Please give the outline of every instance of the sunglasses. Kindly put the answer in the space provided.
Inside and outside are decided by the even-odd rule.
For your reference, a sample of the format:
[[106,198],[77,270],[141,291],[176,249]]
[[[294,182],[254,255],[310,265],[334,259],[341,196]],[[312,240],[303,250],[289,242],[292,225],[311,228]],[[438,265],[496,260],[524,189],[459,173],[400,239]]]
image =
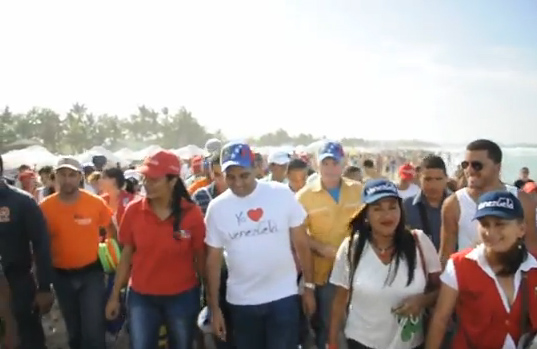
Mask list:
[[466,161],[462,161],[461,163],[461,167],[464,171],[465,170],[469,167],[476,171],[481,171],[484,167],[483,163],[478,161],[472,161],[470,162]]

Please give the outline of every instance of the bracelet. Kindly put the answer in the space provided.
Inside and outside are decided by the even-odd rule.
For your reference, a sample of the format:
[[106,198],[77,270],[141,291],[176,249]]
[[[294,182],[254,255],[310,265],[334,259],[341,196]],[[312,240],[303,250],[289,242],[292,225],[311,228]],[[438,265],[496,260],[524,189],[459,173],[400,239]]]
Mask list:
[[[311,290],[315,290],[315,285],[314,283],[304,282],[304,284],[303,284],[305,288],[307,288]],[[331,347],[330,349],[332,349]]]

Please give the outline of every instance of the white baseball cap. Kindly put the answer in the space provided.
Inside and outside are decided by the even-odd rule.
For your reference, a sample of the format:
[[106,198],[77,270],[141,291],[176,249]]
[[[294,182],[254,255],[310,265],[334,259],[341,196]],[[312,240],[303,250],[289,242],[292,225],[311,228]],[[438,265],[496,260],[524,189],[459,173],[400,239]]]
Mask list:
[[208,140],[205,145],[205,149],[207,152],[212,154],[221,152],[220,151],[222,146],[222,142],[218,139],[214,138],[212,138]]
[[124,171],[124,176],[126,179],[130,179],[131,178],[136,180],[139,181],[141,180],[141,175],[138,171],[131,169]]
[[289,163],[291,159],[290,154],[282,150],[274,150],[268,157],[268,164],[270,164],[285,165]]

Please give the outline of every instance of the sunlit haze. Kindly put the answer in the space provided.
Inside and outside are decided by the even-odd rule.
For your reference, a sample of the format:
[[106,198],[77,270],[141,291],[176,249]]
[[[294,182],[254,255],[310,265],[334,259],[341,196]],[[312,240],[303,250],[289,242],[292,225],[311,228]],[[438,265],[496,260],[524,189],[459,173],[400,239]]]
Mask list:
[[290,1],[222,0],[206,1],[19,1],[1,1],[0,42],[0,106],[9,105],[14,111],[24,112],[33,106],[47,107],[64,113],[76,102],[84,103],[90,111],[128,116],[141,104],[159,110],[166,105],[171,111],[184,105],[210,132],[219,128],[229,137],[257,136],[284,127],[290,134],[307,133],[332,137],[357,137],[371,139],[421,139],[439,142],[464,142],[476,137],[488,137],[503,142],[534,142],[537,116],[537,2],[532,0],[509,1],[501,0],[406,1],[360,0]]

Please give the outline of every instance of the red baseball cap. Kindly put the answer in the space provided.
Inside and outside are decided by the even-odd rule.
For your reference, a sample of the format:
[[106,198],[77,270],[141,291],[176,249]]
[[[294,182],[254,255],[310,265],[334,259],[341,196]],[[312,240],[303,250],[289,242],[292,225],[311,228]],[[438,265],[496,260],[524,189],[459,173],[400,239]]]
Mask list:
[[181,172],[181,162],[177,156],[171,152],[165,150],[161,150],[150,156],[146,157],[142,165],[138,169],[139,172],[146,177],[153,178],[158,178],[163,177],[167,175],[174,175],[179,176]]
[[537,183],[536,183],[532,181],[530,182],[528,182],[523,186],[522,190],[527,193],[532,193],[537,191]]
[[31,170],[26,170],[19,175],[19,179],[21,182],[27,180],[32,179],[36,179],[37,177],[35,172]]
[[407,180],[411,180],[413,179],[415,175],[415,171],[414,167],[410,164],[405,164],[401,166],[400,167],[398,172],[400,179]]

